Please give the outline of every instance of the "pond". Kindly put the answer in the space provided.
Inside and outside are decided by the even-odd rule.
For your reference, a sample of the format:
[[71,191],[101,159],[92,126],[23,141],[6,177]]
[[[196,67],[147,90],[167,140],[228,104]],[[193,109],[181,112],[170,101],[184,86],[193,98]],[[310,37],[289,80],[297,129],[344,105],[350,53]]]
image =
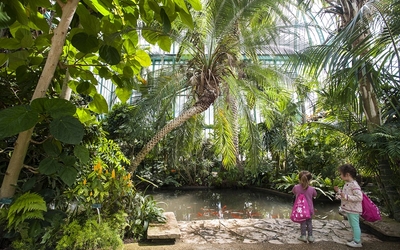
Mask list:
[[[165,211],[174,212],[178,221],[204,220],[211,219],[230,219],[234,218],[238,219],[253,218],[261,219],[270,218],[285,218],[289,220],[293,202],[292,196],[284,196],[273,194],[267,192],[248,189],[205,189],[203,190],[195,190],[153,191],[146,194],[151,194],[154,198]],[[339,203],[335,202],[314,200],[314,206],[316,210],[313,218],[327,220],[333,219],[342,220],[342,216],[338,214]]]

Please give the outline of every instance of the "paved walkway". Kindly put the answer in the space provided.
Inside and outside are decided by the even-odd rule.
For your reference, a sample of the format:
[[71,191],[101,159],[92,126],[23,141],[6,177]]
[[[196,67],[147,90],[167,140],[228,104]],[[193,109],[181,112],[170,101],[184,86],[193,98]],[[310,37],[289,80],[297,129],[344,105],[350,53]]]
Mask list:
[[[300,234],[299,224],[295,223],[287,219],[230,219],[228,220],[209,220],[185,222],[179,222],[179,227],[181,231],[181,242],[193,244],[222,243],[258,243],[267,242],[275,244],[303,244],[296,239]],[[347,221],[341,221],[333,220],[329,221],[319,220],[313,220],[313,233],[316,242],[321,241],[331,241],[343,244],[347,243],[346,239],[351,239],[351,234],[350,227]],[[362,237],[364,242],[377,241],[378,239],[372,235],[363,233]]]
[[[348,249],[346,245],[347,239],[351,238],[352,233],[349,225],[346,220],[341,221],[335,220],[313,220],[314,233],[315,243],[311,244],[304,243],[297,240],[300,231],[299,224],[293,222],[288,219],[226,219],[220,220],[179,221],[178,225],[181,232],[181,237],[174,243],[159,243],[155,242],[126,244],[124,248],[128,250],[141,249],[185,249],[189,250],[212,249],[311,249]],[[400,242],[383,242],[373,235],[363,231],[362,237],[364,249],[400,249]]]

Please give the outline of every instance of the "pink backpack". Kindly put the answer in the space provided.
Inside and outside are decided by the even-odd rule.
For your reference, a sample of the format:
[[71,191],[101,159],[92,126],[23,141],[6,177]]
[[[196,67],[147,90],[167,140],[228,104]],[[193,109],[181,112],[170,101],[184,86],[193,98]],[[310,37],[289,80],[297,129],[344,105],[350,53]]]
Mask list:
[[371,222],[375,222],[376,221],[381,220],[380,210],[379,209],[367,195],[363,192],[362,209],[363,210],[361,216],[364,220]]
[[304,222],[306,220],[311,218],[309,206],[304,194],[299,194],[296,199],[293,206],[290,218],[293,222],[300,223]]

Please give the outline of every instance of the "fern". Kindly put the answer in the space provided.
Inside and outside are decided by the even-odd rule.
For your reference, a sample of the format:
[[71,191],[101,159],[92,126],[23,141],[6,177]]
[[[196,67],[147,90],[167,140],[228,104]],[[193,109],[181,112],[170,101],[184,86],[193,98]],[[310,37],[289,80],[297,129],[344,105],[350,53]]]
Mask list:
[[9,208],[7,217],[8,221],[8,226],[6,227],[10,230],[15,229],[22,223],[26,220],[31,219],[39,219],[44,220],[43,213],[47,211],[46,203],[43,198],[39,195],[35,193],[28,193],[30,192],[24,194],[19,197],[13,202]]

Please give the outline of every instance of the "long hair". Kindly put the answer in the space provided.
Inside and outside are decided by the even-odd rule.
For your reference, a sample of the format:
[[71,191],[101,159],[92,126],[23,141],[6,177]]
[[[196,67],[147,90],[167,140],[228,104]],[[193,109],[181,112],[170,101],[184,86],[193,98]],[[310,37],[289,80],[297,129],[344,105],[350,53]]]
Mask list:
[[309,186],[310,184],[309,183],[312,178],[312,176],[310,172],[308,171],[301,171],[299,174],[299,181],[303,189],[306,190]]

